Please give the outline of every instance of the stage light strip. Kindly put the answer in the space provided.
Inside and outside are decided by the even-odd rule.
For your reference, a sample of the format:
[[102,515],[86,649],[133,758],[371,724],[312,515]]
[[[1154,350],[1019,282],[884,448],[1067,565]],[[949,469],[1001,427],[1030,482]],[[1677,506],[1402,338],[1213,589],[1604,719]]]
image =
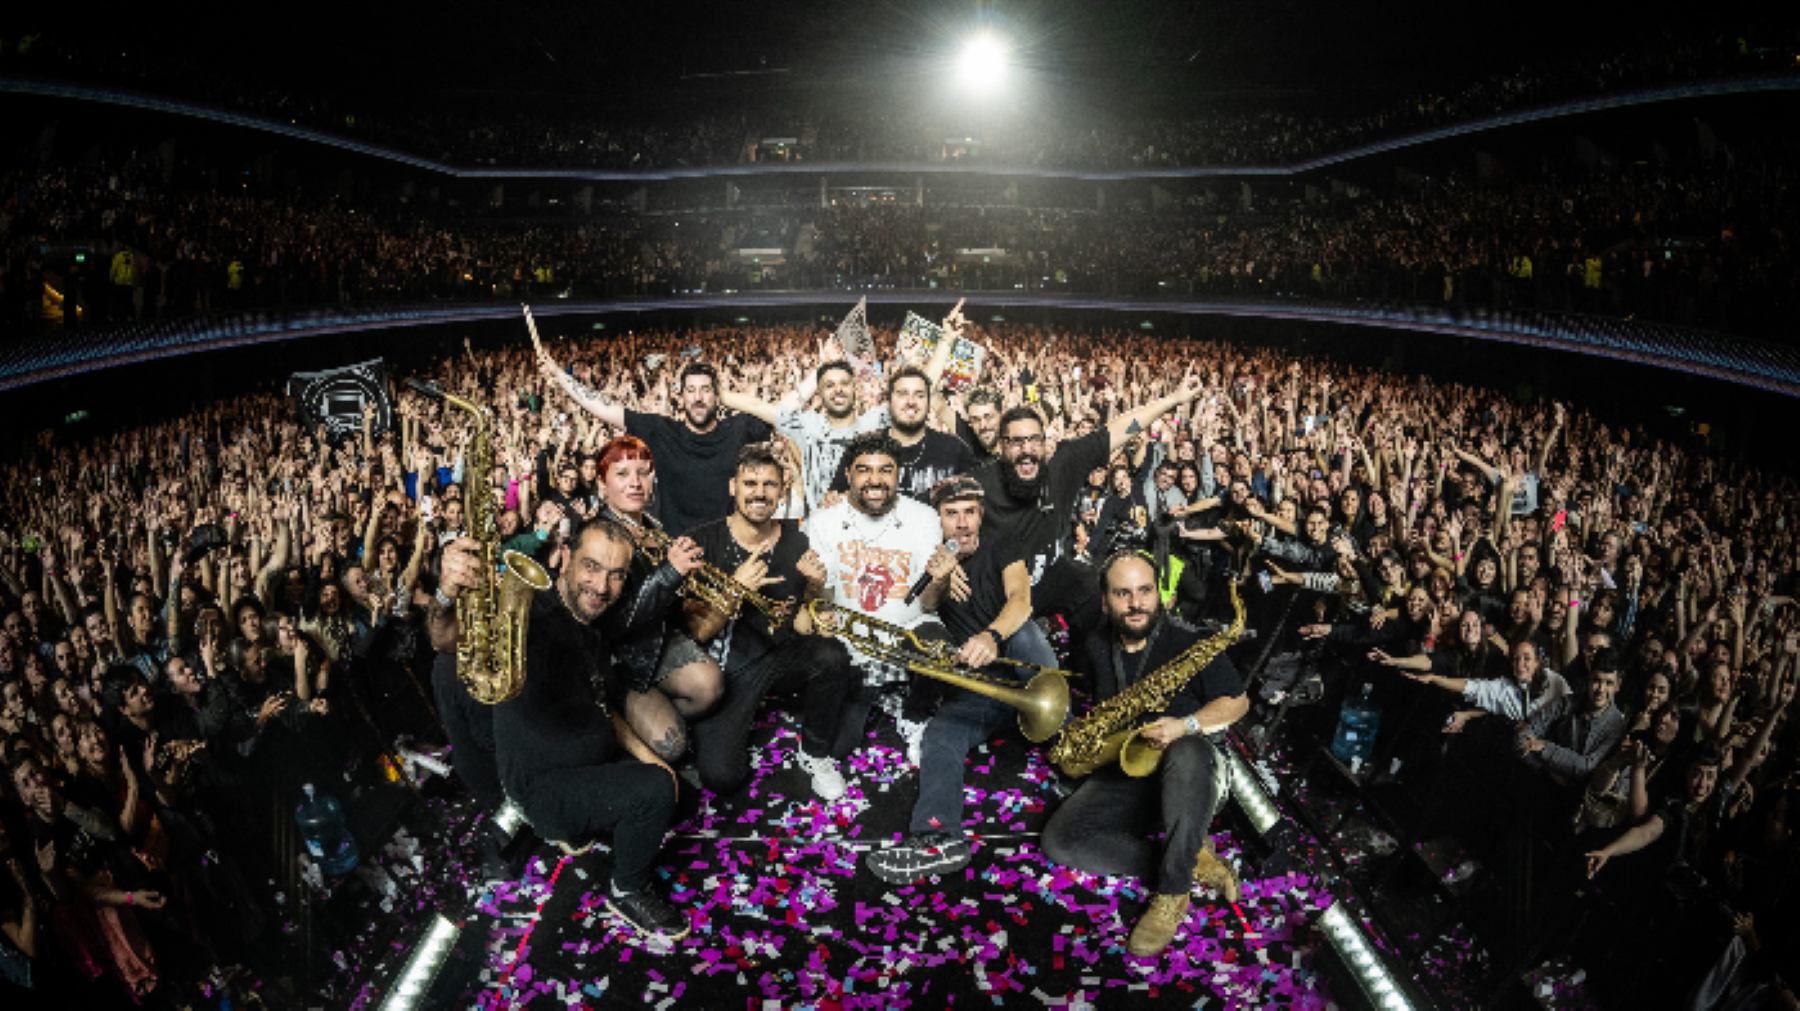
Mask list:
[[422,1001],[443,962],[447,958],[462,928],[439,914],[418,946],[413,952],[389,994],[380,1006],[385,1011],[409,1011]]
[[1233,795],[1249,819],[1254,830],[1260,835],[1265,835],[1280,819],[1281,815],[1260,778],[1252,768],[1227,741],[1218,749],[1224,756],[1230,771]]
[[1383,1011],[1411,1011],[1415,1006],[1405,995],[1361,926],[1346,913],[1341,900],[1326,910],[1320,921],[1328,938],[1374,1007]]

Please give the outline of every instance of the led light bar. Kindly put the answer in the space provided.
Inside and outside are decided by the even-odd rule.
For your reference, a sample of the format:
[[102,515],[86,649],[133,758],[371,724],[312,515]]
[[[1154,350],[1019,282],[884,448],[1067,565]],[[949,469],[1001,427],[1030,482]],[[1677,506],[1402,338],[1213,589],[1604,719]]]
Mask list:
[[1249,764],[1227,742],[1217,750],[1224,755],[1230,771],[1233,795],[1247,816],[1254,830],[1260,835],[1266,834],[1280,819],[1281,815],[1261,780]]
[[1328,938],[1373,1006],[1384,1011],[1411,1011],[1415,1006],[1402,991],[1361,926],[1345,912],[1341,902],[1332,905],[1319,920]]
[[428,991],[434,977],[451,950],[462,929],[439,914],[412,954],[388,995],[381,1005],[382,1011],[409,1011],[420,1003]]

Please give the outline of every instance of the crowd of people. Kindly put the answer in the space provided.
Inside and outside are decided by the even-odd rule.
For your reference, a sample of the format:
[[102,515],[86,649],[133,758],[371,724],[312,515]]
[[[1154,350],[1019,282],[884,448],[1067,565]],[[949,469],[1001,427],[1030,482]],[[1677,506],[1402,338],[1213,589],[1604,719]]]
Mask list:
[[1067,108],[1051,121],[1009,126],[986,121],[968,143],[954,143],[944,135],[971,130],[958,116],[891,108],[844,111],[821,99],[797,108],[789,101],[691,116],[681,122],[595,121],[589,114],[515,110],[497,114],[464,109],[451,113],[415,109],[400,117],[298,89],[231,81],[211,68],[143,53],[92,52],[81,41],[31,36],[0,63],[0,71],[48,75],[181,96],[384,145],[453,164],[644,171],[739,164],[772,159],[841,163],[912,163],[963,160],[1022,168],[1097,170],[1295,164],[1388,138],[1559,101],[1658,85],[1683,84],[1791,68],[1793,39],[1761,25],[1695,33],[1661,25],[1586,53],[1538,59],[1507,72],[1403,96],[1359,95],[1352,101],[1298,103],[1257,109],[1233,107],[1167,118],[1088,116]]
[[[946,384],[947,354],[897,348],[893,332],[829,334],[788,327],[521,341],[428,363],[417,374],[492,415],[484,433],[459,406],[398,386],[389,431],[374,422],[334,443],[274,394],[248,392],[169,421],[45,451],[0,470],[0,732],[4,733],[0,950],[46,987],[81,997],[182,998],[246,953],[268,918],[271,832],[246,812],[294,804],[301,784],[375,775],[370,755],[398,732],[448,735],[457,777],[485,808],[518,803],[539,835],[577,853],[609,831],[615,858],[607,902],[641,933],[681,938],[688,921],[658,890],[654,871],[679,792],[742,785],[752,718],[765,695],[798,693],[804,768],[818,797],[835,800],[868,721],[891,716],[920,778],[909,836],[866,857],[869,874],[906,884],[967,866],[960,778],[968,749],[1012,724],[1009,707],[890,666],[843,634],[858,613],[905,629],[966,667],[1021,681],[1019,663],[1086,672],[1095,699],[1117,698],[1228,623],[1240,598],[1258,634],[1324,652],[1290,687],[1331,714],[1364,683],[1387,714],[1370,764],[1433,796],[1489,797],[1482,783],[1510,783],[1505,802],[1446,805],[1445,826],[1472,846],[1527,831],[1552,846],[1562,900],[1591,877],[1625,926],[1587,943],[1590,976],[1690,987],[1734,929],[1749,946],[1791,951],[1795,729],[1791,715],[1800,649],[1794,478],[1615,424],[1581,409],[1260,351],[1109,331],[1053,337],[1032,327],[975,330],[954,313],[944,323],[988,349],[972,384]],[[1155,955],[1188,917],[1194,883],[1235,898],[1235,869],[1212,853],[1211,735],[1249,710],[1244,673],[1215,658],[1165,704],[1129,721],[1164,759],[1156,777],[1130,780],[1064,739],[1062,759],[1100,765],[1051,816],[1043,848],[1053,862],[1146,883],[1132,953]],[[533,600],[523,689],[512,701],[481,706],[458,675],[456,599],[485,583],[476,549],[493,542],[548,571]],[[1732,985],[1785,987],[1772,954],[1743,963]],[[726,591],[710,608],[676,592],[697,579]],[[503,867],[517,841],[494,837],[485,856]],[[443,729],[415,723],[429,692]]]
[[492,218],[414,204],[354,205],[165,186],[152,159],[129,159],[113,169],[15,171],[5,179],[11,197],[0,213],[2,317],[38,329],[166,319],[239,308],[564,294],[589,297],[698,291],[880,287],[1369,299],[1576,311],[1679,323],[1779,339],[1791,334],[1800,267],[1791,238],[1800,222],[1795,168],[1781,158],[1740,151],[1708,159],[1700,151],[1671,164],[1516,179],[1445,179],[1327,197],[1286,190],[1253,193],[1248,202],[1204,191],[1163,208],[1133,204],[1114,209],[873,203],[744,207],[733,210]]

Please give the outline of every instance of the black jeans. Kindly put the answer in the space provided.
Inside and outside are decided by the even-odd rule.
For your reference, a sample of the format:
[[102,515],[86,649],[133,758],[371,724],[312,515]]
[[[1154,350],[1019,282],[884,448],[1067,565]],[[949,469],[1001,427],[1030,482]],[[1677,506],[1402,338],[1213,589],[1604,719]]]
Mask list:
[[[842,760],[862,745],[869,714],[881,697],[883,690],[906,690],[902,716],[915,723],[929,720],[948,687],[945,683],[922,675],[912,674],[910,682],[897,683],[892,686],[868,686],[858,672],[852,671],[852,691],[843,708],[836,737],[831,749],[832,758]],[[911,630],[922,641],[951,643],[952,638],[948,630],[936,620],[927,620]]]
[[[1115,763],[1092,773],[1052,815],[1042,837],[1043,852],[1051,861],[1092,874],[1134,876],[1161,895],[1188,894],[1197,857],[1207,844],[1215,805],[1214,764],[1218,759],[1211,745],[1201,737],[1182,737],[1165,750],[1157,772],[1142,778],[1127,777]],[[1167,836],[1161,849],[1146,837],[1160,828]]]
[[599,765],[547,770],[534,775],[515,798],[533,824],[570,826],[573,839],[563,840],[577,846],[606,829],[613,830],[613,885],[623,892],[637,891],[649,883],[650,873],[675,809],[677,793],[672,775],[660,766],[646,764],[624,754],[618,760]]
[[457,673],[457,659],[454,653],[438,653],[434,660],[431,674],[434,698],[450,745],[453,769],[478,801],[490,814],[502,807],[505,797],[498,772],[492,722],[493,709],[472,699]]
[[796,636],[743,667],[725,671],[723,697],[712,713],[692,726],[698,770],[702,785],[716,794],[729,794],[741,787],[750,774],[749,735],[760,701],[769,694],[799,692],[801,702],[803,752],[815,758],[829,755],[836,737],[841,711],[860,679],[851,668],[848,649],[837,640],[814,635]]

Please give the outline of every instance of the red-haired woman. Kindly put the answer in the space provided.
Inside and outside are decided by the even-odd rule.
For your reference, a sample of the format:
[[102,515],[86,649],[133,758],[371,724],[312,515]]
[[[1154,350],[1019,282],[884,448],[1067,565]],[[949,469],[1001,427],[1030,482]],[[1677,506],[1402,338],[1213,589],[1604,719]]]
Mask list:
[[687,721],[708,711],[722,695],[722,671],[681,625],[682,607],[678,592],[687,575],[702,565],[701,549],[687,537],[674,539],[664,551],[648,531],[660,531],[660,524],[645,511],[654,487],[655,463],[648,445],[633,436],[622,436],[609,442],[599,454],[599,517],[623,524],[638,541],[628,582],[618,604],[600,619],[603,631],[632,680],[623,704],[629,726],[666,762],[675,763],[690,748]]

